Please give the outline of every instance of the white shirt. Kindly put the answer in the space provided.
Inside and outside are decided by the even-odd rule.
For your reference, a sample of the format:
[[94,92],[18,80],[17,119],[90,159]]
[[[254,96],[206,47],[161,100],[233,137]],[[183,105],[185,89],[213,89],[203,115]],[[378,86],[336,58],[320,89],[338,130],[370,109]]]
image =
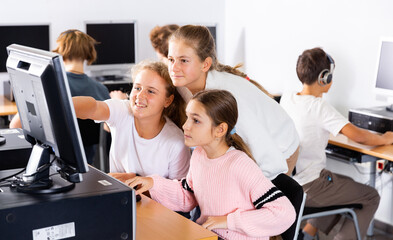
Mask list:
[[157,174],[163,177],[171,179],[180,179],[186,176],[189,167],[190,153],[190,149],[184,145],[184,137],[183,133],[170,119],[166,118],[166,122],[160,133],[152,139],[145,139],[140,137],[137,132],[135,127],[133,114],[128,100],[119,100],[112,99],[104,101],[109,106],[110,116],[106,122],[110,128],[112,137],[112,142],[110,150],[110,172],[130,172],[137,173],[142,176]]
[[242,77],[225,72],[213,71],[208,72],[205,89],[217,89],[226,90],[232,93],[237,101],[239,115],[236,127],[236,132],[245,142],[249,147],[254,158],[266,177],[273,180],[278,174],[287,172],[288,168],[286,160],[295,152],[299,144],[299,139],[294,125],[291,119],[278,103],[265,94],[254,85]]
[[297,93],[285,94],[281,98],[281,105],[293,119],[300,138],[300,145],[299,154],[296,166],[296,174],[294,178],[301,186],[318,178],[322,169],[326,168],[326,158],[325,149],[328,143],[329,135],[332,134],[336,136],[349,121],[344,117],[333,107],[321,98],[310,95],[297,95]]

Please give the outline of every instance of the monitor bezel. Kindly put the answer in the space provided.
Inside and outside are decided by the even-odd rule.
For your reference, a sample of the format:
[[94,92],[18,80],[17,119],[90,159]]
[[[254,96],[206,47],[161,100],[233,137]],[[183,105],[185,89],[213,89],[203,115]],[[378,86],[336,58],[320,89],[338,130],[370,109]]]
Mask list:
[[381,95],[389,96],[393,97],[393,89],[389,89],[383,88],[377,86],[379,70],[380,68],[380,63],[382,50],[382,46],[384,42],[387,42],[393,44],[393,37],[385,37],[385,36],[380,38],[378,46],[378,51],[376,67],[374,82],[374,89],[376,94]]
[[134,41],[135,63],[109,64],[97,64],[85,65],[85,69],[88,74],[89,75],[94,77],[98,76],[111,75],[121,75],[126,76],[129,72],[132,67],[138,62],[138,38],[137,34],[138,30],[138,26],[137,21],[132,19],[126,20],[92,20],[84,21],[84,30],[87,35],[87,25],[90,24],[134,24]]
[[[47,26],[48,28],[49,46],[47,47],[49,47],[47,51],[51,51],[52,47],[51,30],[51,23],[49,22],[23,22],[19,23],[0,23],[0,27],[22,27],[41,26]],[[3,71],[0,71],[0,73],[2,73],[7,74],[7,70]],[[6,51],[6,49],[3,49],[4,53],[7,54]],[[12,44],[14,44],[13,42]],[[6,67],[5,68],[6,70]]]

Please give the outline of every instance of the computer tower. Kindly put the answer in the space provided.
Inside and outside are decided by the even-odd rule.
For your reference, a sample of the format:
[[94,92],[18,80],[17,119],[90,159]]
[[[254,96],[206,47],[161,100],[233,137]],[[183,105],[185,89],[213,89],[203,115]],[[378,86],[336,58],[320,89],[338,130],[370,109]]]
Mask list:
[[[17,192],[16,190],[7,186],[0,187],[0,239],[46,240],[51,239],[100,239],[111,240],[109,239],[131,240],[135,239],[135,225],[136,221],[135,198],[134,191],[127,186],[94,168],[90,167],[89,172],[83,175],[84,181],[76,184],[74,189],[67,192],[55,194],[29,194]],[[5,170],[0,172],[0,178],[6,177],[17,170]],[[57,175],[53,177],[53,181],[65,181]]]
[[393,112],[387,111],[385,105],[381,107],[363,108],[354,109],[350,109],[348,118],[350,122],[359,127],[381,133],[385,133],[387,131],[393,131]]
[[0,170],[12,169],[19,168],[23,168],[27,165],[32,149],[32,145],[25,140],[23,132],[19,127],[14,129],[0,129],[0,135],[5,136],[6,143],[0,146]]

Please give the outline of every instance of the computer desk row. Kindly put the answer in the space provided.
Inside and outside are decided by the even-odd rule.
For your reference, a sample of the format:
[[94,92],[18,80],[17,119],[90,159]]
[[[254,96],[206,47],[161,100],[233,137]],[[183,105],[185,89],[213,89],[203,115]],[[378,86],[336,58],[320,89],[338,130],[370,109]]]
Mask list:
[[[376,182],[376,161],[380,159],[388,160],[389,161],[393,161],[393,145],[380,146],[374,147],[376,146],[369,146],[357,143],[349,139],[341,133],[336,136],[330,135],[329,144],[347,149],[361,153],[361,162],[370,162],[369,176],[370,178],[369,185],[375,188]],[[367,232],[367,236],[373,236],[373,230],[374,226],[372,221]]]
[[17,113],[17,109],[16,104],[15,102],[12,102],[5,97],[6,96],[0,95],[0,116],[4,116],[13,115]]

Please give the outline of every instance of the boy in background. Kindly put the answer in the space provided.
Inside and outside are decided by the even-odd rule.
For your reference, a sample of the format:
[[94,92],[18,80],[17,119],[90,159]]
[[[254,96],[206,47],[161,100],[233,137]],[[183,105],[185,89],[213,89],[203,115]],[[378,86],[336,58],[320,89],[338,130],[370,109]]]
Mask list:
[[[303,85],[302,91],[283,95],[280,104],[287,112],[294,122],[300,138],[300,147],[298,160],[296,164],[296,173],[293,177],[297,180],[307,194],[306,206],[313,207],[323,207],[331,205],[338,205],[359,203],[363,205],[363,209],[356,209],[361,235],[365,236],[368,227],[378,207],[380,198],[378,192],[373,188],[357,182],[348,177],[332,173],[326,169],[326,160],[325,149],[328,143],[330,133],[336,136],[339,132],[356,142],[367,145],[387,145],[393,143],[393,132],[387,132],[381,136],[354,126],[331,105],[322,99],[322,94],[328,92],[332,84],[332,78],[335,65],[334,60],[320,48],[306,50],[299,56],[296,69],[298,77]],[[340,219],[339,215],[309,220],[299,237],[305,239],[313,239],[318,229],[327,234]],[[356,234],[351,221],[345,220],[342,227],[334,239],[356,239]]]

